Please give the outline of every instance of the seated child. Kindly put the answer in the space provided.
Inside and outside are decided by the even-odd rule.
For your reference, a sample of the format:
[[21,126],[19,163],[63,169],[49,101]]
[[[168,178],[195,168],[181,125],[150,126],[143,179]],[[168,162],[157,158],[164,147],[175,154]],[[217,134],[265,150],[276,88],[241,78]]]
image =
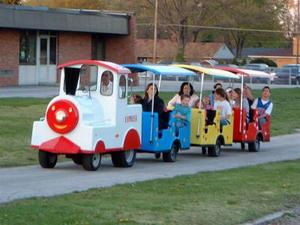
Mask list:
[[130,99],[130,104],[142,104],[143,102],[143,98],[139,95],[135,95],[135,94],[131,96]]
[[190,96],[185,94],[181,96],[181,104],[176,104],[174,110],[175,124],[177,128],[183,127],[184,126],[190,121],[191,111],[191,110],[189,106]]
[[224,90],[222,89],[217,89],[215,93],[215,97],[214,108],[216,110],[220,110],[221,115],[220,122],[221,127],[225,125],[226,125],[230,124],[229,119],[232,113],[232,111],[231,107],[229,103],[226,99],[226,94]]

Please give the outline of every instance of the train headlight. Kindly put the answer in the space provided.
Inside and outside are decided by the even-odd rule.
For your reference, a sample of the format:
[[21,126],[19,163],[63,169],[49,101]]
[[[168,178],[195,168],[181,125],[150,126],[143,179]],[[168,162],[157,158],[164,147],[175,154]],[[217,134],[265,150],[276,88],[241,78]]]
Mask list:
[[61,123],[65,121],[67,117],[67,114],[62,110],[58,110],[57,112],[56,110],[55,117],[55,118],[58,123]]
[[79,118],[79,116],[77,108],[73,103],[67,100],[60,100],[51,104],[48,108],[48,110],[46,114],[47,122],[50,128],[54,131],[58,133],[64,134],[69,132],[73,130],[77,125]]

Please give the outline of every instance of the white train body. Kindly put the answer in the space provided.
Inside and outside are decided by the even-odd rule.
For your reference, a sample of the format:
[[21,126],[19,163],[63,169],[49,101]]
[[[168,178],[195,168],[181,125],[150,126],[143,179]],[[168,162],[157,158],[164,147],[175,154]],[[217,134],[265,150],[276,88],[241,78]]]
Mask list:
[[[130,105],[127,103],[128,79],[129,70],[116,64],[106,62],[87,60],[81,60],[68,63],[59,67],[61,71],[60,95],[52,99],[47,108],[44,120],[34,122],[33,126],[31,146],[42,151],[58,154],[89,154],[98,153],[103,154],[111,152],[138,149],[141,143],[141,121],[142,109],[141,105]],[[103,93],[101,88],[103,76],[108,70],[111,77],[108,85],[112,90],[108,95]],[[85,71],[89,71],[88,76],[88,89],[81,89],[80,84],[86,77],[82,78],[81,74],[75,74],[83,72],[82,66],[86,66]],[[73,79],[78,80],[75,85]]]

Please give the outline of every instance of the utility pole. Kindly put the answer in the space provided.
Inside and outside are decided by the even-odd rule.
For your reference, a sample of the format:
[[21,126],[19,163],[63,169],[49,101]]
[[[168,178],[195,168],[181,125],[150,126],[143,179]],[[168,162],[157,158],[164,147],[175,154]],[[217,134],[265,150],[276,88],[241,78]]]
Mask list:
[[155,8],[154,23],[154,39],[153,54],[153,61],[154,65],[156,63],[157,49],[157,22],[158,6],[158,0],[156,0],[155,3]]
[[297,1],[297,22],[296,37],[296,46],[297,44],[296,49],[296,63],[299,64],[299,13],[300,9],[299,11],[300,6],[299,8],[300,1],[298,0]]

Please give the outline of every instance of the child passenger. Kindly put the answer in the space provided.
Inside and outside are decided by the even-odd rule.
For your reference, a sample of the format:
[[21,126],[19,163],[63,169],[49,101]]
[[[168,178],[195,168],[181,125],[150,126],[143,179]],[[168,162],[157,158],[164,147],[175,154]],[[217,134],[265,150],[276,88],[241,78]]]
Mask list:
[[143,98],[139,95],[135,95],[135,94],[131,96],[130,99],[130,104],[142,104],[143,102]]
[[221,114],[220,125],[222,126],[230,124],[229,119],[232,113],[232,111],[231,107],[229,103],[226,99],[226,94],[224,90],[225,89],[220,88],[215,90],[215,97],[214,108],[215,110],[219,110]]
[[189,106],[189,102],[191,97],[189,95],[183,94],[181,97],[181,104],[176,104],[174,110],[174,116],[176,120],[175,119],[176,127],[179,128],[185,126],[190,120],[191,113],[191,109]]

